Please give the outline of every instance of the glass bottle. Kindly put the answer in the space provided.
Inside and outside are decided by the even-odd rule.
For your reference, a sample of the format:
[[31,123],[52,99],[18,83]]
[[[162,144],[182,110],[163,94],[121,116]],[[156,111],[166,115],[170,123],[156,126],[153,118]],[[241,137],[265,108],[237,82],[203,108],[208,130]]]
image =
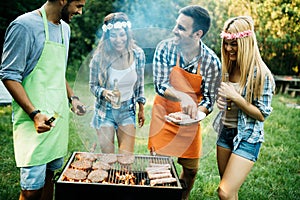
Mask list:
[[[226,106],[226,110],[229,111],[231,110],[231,100],[226,98],[227,105]],[[224,83],[225,81],[228,85],[229,81],[229,73],[224,73]]]
[[115,95],[112,98],[111,102],[113,110],[114,109],[119,109],[121,106],[121,92],[120,94],[118,83],[118,79],[114,79],[114,87],[112,93]]

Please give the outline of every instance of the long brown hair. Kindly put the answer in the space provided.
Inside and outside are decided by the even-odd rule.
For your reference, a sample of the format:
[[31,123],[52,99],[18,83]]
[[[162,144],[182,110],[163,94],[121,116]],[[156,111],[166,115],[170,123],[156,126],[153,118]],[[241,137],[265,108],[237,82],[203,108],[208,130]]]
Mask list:
[[[102,36],[98,43],[96,51],[93,53],[101,55],[100,56],[100,72],[105,74],[104,75],[104,76],[106,80],[108,69],[112,63],[113,63],[117,56],[121,56],[120,55],[116,55],[116,51],[115,50],[112,46],[110,42],[110,30],[105,30],[107,31],[103,31]],[[106,16],[103,21],[103,25],[114,24],[117,22],[127,22],[129,21],[128,17],[125,13],[121,12],[114,12],[116,13],[111,13]],[[123,27],[127,35],[126,53],[125,51],[123,54],[128,55],[128,59],[130,58],[130,54],[132,54],[132,50],[136,47],[135,41],[134,41],[131,29],[127,26]]]

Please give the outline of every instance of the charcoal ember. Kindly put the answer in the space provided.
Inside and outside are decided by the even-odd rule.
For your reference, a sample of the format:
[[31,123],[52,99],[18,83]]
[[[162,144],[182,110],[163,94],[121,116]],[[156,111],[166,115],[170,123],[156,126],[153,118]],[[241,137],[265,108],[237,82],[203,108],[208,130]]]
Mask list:
[[135,156],[131,154],[122,154],[118,156],[117,159],[120,164],[125,165],[133,164],[135,160]]
[[92,168],[93,169],[95,170],[96,169],[108,170],[111,169],[111,165],[105,162],[97,160],[97,161],[93,163]]
[[80,181],[86,179],[87,175],[87,172],[86,171],[75,169],[70,168],[66,169],[66,170],[63,175],[69,180]]
[[74,169],[87,170],[92,168],[92,161],[88,160],[75,160],[75,161],[71,163],[71,167],[76,168]]
[[108,176],[108,172],[104,170],[98,169],[97,170],[93,170],[89,173],[87,179],[88,177],[88,180],[94,183],[96,183],[104,181]]

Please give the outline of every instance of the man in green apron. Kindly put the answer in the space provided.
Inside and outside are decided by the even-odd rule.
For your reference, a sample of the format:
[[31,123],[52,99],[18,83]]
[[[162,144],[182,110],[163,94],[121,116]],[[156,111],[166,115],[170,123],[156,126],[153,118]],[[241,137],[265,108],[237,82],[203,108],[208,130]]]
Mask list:
[[[70,28],[68,24],[73,16],[82,14],[82,9],[85,4],[85,0],[48,0],[41,8],[27,13],[20,16],[10,24],[7,30],[3,50],[2,61],[0,71],[0,77],[13,98],[12,106],[13,110],[13,129],[14,149],[17,168],[20,167],[21,185],[21,190],[20,199],[53,199],[53,184],[52,180],[54,171],[62,167],[63,163],[63,157],[67,155],[69,120],[69,111],[68,98],[73,108],[72,110],[79,115],[85,114],[76,106],[83,106],[78,97],[76,97],[67,82],[65,76],[68,54],[70,34]],[[59,116],[54,122],[48,121],[54,114]]]

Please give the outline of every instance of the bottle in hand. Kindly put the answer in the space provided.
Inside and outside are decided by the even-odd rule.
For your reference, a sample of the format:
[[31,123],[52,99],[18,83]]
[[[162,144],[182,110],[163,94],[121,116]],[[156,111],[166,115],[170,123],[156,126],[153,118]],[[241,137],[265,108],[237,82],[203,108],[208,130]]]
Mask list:
[[[231,100],[226,98],[227,105],[226,106],[226,110],[229,111],[231,110]],[[224,82],[229,83],[229,73],[224,73]]]
[[113,91],[114,97],[113,95],[111,102],[113,110],[114,109],[119,109],[121,107],[121,103],[120,98],[121,100],[121,95],[119,89],[118,83],[118,79],[114,79],[114,87],[112,93]]

